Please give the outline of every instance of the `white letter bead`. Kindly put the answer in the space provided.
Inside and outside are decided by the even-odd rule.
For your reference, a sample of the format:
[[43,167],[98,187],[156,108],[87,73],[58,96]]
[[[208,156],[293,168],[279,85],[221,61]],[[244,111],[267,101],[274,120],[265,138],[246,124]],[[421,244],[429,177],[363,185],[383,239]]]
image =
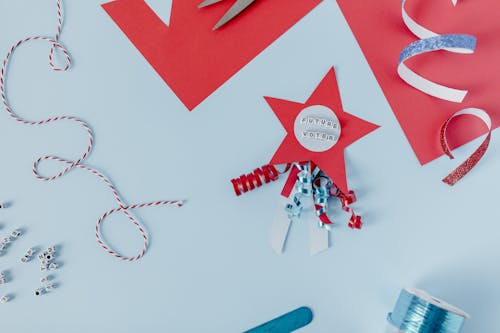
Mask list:
[[48,267],[49,270],[52,271],[57,269],[58,267],[59,266],[55,263],[51,263]]
[[44,289],[42,288],[38,288],[40,289],[36,289],[34,292],[35,297],[36,296],[40,296],[44,294]]
[[4,304],[10,301],[10,297],[6,295],[4,297],[3,295],[0,299],[0,303],[3,304]]

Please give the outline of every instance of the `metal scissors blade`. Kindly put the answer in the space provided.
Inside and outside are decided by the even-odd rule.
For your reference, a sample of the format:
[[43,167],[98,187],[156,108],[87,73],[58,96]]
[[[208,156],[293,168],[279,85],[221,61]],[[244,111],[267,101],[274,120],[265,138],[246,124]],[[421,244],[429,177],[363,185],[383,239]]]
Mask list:
[[[256,0],[237,0],[235,4],[230,8],[220,20],[212,29],[215,30],[227,23],[241,13]],[[224,0],[206,0],[197,7],[202,8],[222,1]]]

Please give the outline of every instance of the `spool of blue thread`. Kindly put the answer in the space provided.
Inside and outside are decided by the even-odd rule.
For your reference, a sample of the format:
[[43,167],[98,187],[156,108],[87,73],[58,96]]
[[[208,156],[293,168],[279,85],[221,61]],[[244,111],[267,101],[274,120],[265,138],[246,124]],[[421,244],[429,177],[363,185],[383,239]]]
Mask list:
[[420,290],[415,290],[406,288],[401,291],[397,302],[392,313],[389,313],[387,318],[389,323],[387,333],[460,333],[466,319],[469,317],[467,313],[447,303],[435,298]]

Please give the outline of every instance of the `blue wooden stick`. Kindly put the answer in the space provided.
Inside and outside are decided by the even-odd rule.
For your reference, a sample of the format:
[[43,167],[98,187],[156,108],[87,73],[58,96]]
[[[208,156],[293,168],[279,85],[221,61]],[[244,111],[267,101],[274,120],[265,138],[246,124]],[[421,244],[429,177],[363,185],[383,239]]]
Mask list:
[[297,309],[272,320],[252,329],[244,332],[245,333],[287,333],[292,332],[307,325],[311,322],[313,318],[313,314],[310,308],[306,307],[301,307]]

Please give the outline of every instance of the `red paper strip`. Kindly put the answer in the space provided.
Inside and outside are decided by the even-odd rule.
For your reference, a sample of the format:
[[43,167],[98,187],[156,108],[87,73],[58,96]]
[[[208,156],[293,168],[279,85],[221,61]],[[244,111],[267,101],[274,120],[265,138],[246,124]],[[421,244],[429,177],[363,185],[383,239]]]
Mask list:
[[297,181],[297,177],[300,172],[300,169],[294,165],[291,170],[283,188],[281,194],[284,197],[288,198],[291,194]]

